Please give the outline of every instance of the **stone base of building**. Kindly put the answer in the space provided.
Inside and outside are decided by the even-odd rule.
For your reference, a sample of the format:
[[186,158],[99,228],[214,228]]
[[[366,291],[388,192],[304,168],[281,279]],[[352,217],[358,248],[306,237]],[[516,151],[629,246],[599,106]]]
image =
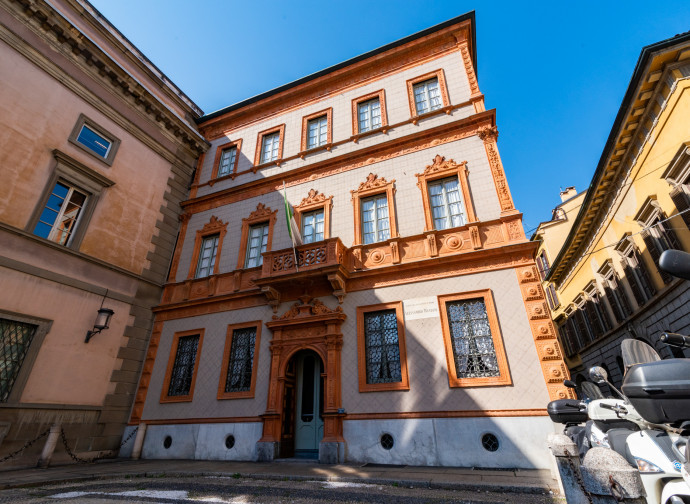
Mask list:
[[[319,446],[319,462],[328,464],[345,463],[363,463],[490,468],[551,469],[552,465],[546,442],[547,435],[557,430],[548,416],[496,417],[344,420],[344,442],[322,442]],[[280,442],[259,442],[262,435],[262,422],[244,423],[148,425],[142,452],[142,459],[172,459],[272,461],[280,457]],[[120,450],[120,457],[128,457],[132,454],[129,443]],[[131,426],[123,433],[126,438],[135,427]]]

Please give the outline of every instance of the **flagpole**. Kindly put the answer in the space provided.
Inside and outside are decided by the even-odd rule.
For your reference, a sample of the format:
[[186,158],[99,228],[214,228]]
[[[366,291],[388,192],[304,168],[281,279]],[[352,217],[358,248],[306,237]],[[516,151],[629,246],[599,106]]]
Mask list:
[[283,185],[284,199],[286,219],[286,223],[289,235],[291,239],[295,264],[296,271],[299,272],[299,269],[297,257],[295,245],[295,240],[292,234],[291,226],[290,221],[291,217],[291,213],[289,209],[289,205],[286,194],[286,185],[283,179]]

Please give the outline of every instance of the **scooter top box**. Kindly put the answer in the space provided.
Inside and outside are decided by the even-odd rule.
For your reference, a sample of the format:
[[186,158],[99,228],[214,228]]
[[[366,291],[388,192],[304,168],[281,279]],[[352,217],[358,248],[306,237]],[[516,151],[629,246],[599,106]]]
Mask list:
[[553,422],[565,424],[586,422],[588,418],[587,411],[580,411],[581,403],[580,401],[572,399],[562,399],[549,402],[547,406],[547,411],[550,417]]
[[672,423],[690,419],[690,359],[669,359],[660,361],[632,366],[627,372],[622,387],[624,393],[641,416],[646,420],[653,423]]

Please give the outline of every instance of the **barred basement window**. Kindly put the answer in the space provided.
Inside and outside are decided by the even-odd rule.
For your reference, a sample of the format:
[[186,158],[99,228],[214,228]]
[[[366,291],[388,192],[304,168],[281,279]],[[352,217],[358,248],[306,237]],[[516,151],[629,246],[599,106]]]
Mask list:
[[9,395],[16,380],[38,326],[36,325],[0,318],[0,334],[2,338],[0,348],[0,402],[7,402]]
[[251,386],[255,342],[256,338],[256,328],[251,328],[237,329],[233,331],[230,353],[225,386],[224,391],[229,392],[249,391]]
[[194,388],[204,330],[193,330],[175,334],[171,348],[171,353],[168,364],[164,385],[161,396],[161,402],[175,402],[192,401]]

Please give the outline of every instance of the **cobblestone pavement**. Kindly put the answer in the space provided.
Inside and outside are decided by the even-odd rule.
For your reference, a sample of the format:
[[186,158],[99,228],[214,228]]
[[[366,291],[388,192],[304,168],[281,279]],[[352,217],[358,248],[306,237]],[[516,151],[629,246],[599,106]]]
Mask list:
[[506,493],[481,490],[452,490],[400,484],[377,484],[325,481],[290,481],[247,478],[237,475],[225,477],[209,477],[137,476],[108,480],[94,480],[72,483],[51,484],[27,488],[15,488],[0,491],[0,503],[35,504],[41,503],[60,504],[109,504],[126,502],[134,504],[167,503],[175,504],[194,503],[271,504],[310,504],[329,503],[346,504],[367,502],[389,504],[415,504],[465,503],[488,504],[500,503],[523,504],[565,504],[565,500],[546,491],[542,494]]

